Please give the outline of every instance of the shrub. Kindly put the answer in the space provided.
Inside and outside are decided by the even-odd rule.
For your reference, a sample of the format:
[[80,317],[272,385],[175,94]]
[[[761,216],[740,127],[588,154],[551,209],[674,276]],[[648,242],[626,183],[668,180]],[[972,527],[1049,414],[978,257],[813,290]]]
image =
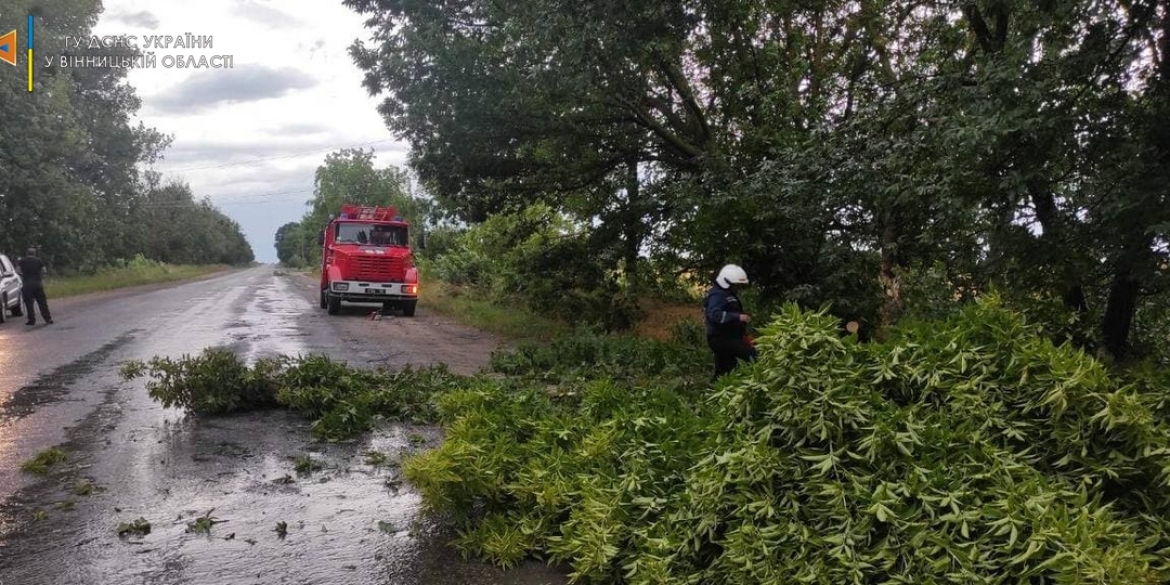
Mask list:
[[583,228],[545,204],[535,204],[517,212],[497,215],[460,233],[442,254],[431,254],[424,264],[428,274],[455,285],[472,287],[490,299],[507,302],[519,297],[526,307],[516,309],[537,311],[573,324],[600,325],[611,330],[627,329],[639,316],[637,305],[626,294]]

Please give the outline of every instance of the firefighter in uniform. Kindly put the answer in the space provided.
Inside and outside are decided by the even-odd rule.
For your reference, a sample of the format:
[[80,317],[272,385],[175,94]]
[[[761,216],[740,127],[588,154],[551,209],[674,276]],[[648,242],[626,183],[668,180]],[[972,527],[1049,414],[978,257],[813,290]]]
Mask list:
[[708,344],[714,355],[715,361],[715,379],[733,370],[737,364],[737,360],[754,361],[757,356],[756,349],[746,340],[747,326],[752,320],[744,311],[736,289],[737,285],[747,285],[749,281],[745,271],[737,265],[729,264],[721,269],[705,299],[705,319]]

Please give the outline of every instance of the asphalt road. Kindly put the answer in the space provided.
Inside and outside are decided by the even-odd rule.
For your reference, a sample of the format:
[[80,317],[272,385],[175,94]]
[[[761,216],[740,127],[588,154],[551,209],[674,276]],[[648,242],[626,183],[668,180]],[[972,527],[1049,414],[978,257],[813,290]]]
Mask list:
[[[442,439],[437,428],[392,426],[353,444],[321,445],[312,442],[307,422],[281,410],[195,421],[148,398],[143,380],[123,381],[117,372],[124,361],[195,354],[211,346],[229,347],[248,360],[265,355],[323,353],[364,367],[445,362],[457,371],[470,372],[483,365],[500,341],[419,310],[415,318],[366,319],[372,307],[350,307],[343,315],[329,316],[317,307],[314,282],[261,267],[180,284],[143,287],[50,302],[55,324],[28,327],[19,319],[0,326],[0,585],[133,584],[327,584],[563,584],[561,573],[534,562],[506,572],[462,559],[447,545],[451,535],[419,513],[420,499],[392,468],[367,465],[363,454],[373,449],[396,456],[436,445]],[[45,478],[20,472],[21,462],[54,445],[68,453],[69,461]],[[120,539],[115,527],[141,517],[151,524],[150,533]],[[297,457],[315,459],[323,469],[305,476],[293,472]],[[200,515],[217,520],[209,535],[187,531]]]

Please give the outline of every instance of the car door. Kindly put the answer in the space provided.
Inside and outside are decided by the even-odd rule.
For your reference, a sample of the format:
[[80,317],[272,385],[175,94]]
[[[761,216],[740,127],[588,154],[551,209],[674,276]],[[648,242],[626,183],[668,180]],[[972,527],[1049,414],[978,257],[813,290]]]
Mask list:
[[4,255],[0,255],[0,292],[5,292],[10,304],[14,304],[12,299],[16,299],[19,303],[21,278],[15,273],[15,267],[8,257]]

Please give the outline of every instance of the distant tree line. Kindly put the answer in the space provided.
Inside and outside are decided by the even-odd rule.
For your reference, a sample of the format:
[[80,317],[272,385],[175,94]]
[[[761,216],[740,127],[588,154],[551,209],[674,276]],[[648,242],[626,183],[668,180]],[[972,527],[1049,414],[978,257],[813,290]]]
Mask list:
[[[140,100],[125,80],[126,68],[64,68],[35,66],[35,91],[28,93],[26,76],[12,73],[23,70],[23,65],[0,76],[0,214],[0,252],[17,256],[34,245],[57,271],[88,271],[141,254],[149,259],[177,263],[249,263],[255,258],[238,225],[204,200],[198,200],[186,184],[162,182],[157,174],[139,168],[157,161],[172,139],[129,119],[140,108]],[[14,15],[34,14],[37,56],[65,54],[65,37],[88,36],[103,7],[98,0],[50,0],[44,1],[0,0],[0,13],[13,20]],[[132,54],[134,48],[69,48],[71,54]],[[19,38],[27,38],[27,24],[20,18]]]
[[836,314],[881,326],[929,306],[915,299],[917,283],[935,282],[934,300],[947,301],[996,288],[1025,304],[1055,300],[1053,323],[1080,344],[1125,359],[1153,343],[1169,347],[1163,325],[1170,314],[1170,7],[1166,0],[975,0],[968,2],[853,2],[473,0],[440,4],[401,0],[344,0],[366,19],[374,44],[355,43],[351,50],[370,91],[386,97],[380,109],[391,129],[411,143],[411,167],[443,206],[473,224],[541,202],[577,220],[588,253],[573,256],[606,269],[584,271],[621,285],[619,293],[680,274],[704,280],[725,261],[743,264],[765,297],[832,306]]
[[361,149],[341,149],[328,155],[316,172],[314,194],[307,204],[309,208],[301,220],[283,225],[275,233],[275,245],[279,261],[285,266],[298,267],[316,265],[321,260],[320,237],[330,219],[340,213],[342,205],[349,203],[368,206],[395,207],[403,218],[411,223],[416,235],[432,221],[433,206],[429,199],[412,193],[410,178],[406,172],[393,166],[377,169],[374,159],[374,152]]

